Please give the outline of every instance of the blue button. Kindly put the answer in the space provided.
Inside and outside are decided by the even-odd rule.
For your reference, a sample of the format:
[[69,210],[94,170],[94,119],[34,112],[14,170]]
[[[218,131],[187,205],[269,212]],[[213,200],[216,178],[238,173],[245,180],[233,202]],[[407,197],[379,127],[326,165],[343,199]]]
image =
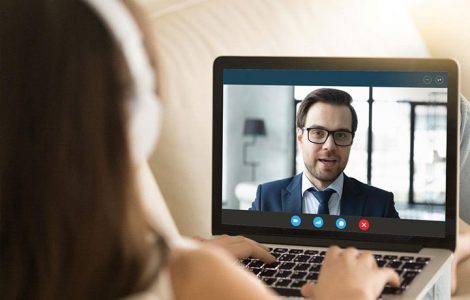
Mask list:
[[338,218],[336,221],[336,226],[337,228],[342,230],[343,229],[345,228],[347,224],[346,220],[342,218]]
[[321,217],[318,216],[313,219],[313,223],[314,227],[318,228],[322,228],[324,224],[324,221],[322,217]]
[[295,227],[296,227],[300,226],[301,222],[301,218],[297,215],[295,215],[291,217],[291,225]]

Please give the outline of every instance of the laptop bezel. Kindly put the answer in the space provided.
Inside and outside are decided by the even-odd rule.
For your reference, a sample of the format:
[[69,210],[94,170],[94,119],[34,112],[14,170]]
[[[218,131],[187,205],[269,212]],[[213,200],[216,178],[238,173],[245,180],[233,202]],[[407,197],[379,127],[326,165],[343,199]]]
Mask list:
[[[325,245],[337,243],[343,246],[354,246],[364,248],[377,248],[377,242],[382,243],[382,250],[409,250],[410,246],[418,249],[424,247],[449,249],[453,251],[455,247],[457,221],[456,217],[457,213],[459,174],[459,71],[458,64],[452,59],[404,58],[351,58],[329,57],[259,57],[237,56],[223,56],[216,59],[213,65],[213,124],[212,171],[212,234],[232,234],[256,237],[258,241],[272,242],[279,241],[279,237],[291,244],[310,245]],[[448,73],[447,138],[446,214],[446,233],[444,238],[428,237],[414,237],[394,235],[368,234],[361,234],[345,232],[318,231],[313,234],[310,230],[274,228],[264,228],[248,226],[222,224],[222,181],[223,99],[223,69],[275,69],[298,70],[356,70],[387,71],[436,71]]]

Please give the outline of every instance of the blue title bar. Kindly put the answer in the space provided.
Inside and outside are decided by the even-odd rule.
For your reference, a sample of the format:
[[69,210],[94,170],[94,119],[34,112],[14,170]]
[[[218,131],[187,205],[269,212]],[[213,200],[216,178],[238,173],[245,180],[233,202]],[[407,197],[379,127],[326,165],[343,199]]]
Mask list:
[[223,84],[250,85],[293,85],[316,86],[364,86],[387,87],[418,87],[447,88],[448,76],[447,72],[423,72],[401,71],[335,71],[313,70],[278,70],[256,69],[225,69],[223,73]]

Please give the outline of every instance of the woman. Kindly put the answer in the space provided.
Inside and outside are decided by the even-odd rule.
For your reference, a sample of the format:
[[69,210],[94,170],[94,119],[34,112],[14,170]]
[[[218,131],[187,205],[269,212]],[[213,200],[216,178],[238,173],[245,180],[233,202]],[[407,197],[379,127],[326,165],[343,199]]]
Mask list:
[[[200,245],[183,246],[169,242],[170,233],[152,225],[145,211],[137,180],[139,170],[146,167],[146,161],[155,143],[158,131],[158,101],[154,92],[155,85],[149,49],[144,47],[141,36],[142,20],[132,2],[116,0],[44,0],[30,1],[3,0],[2,5],[1,36],[10,40],[1,43],[0,118],[0,259],[0,299],[112,299],[125,297],[163,299],[274,299],[275,295],[256,278],[232,262],[236,257],[255,256],[270,262],[273,258],[259,244],[241,237],[222,237]],[[378,269],[371,254],[352,249],[342,250],[333,246],[328,253],[317,285],[307,284],[303,289],[304,296],[320,298],[376,299],[385,283],[398,285],[398,276],[390,269]]]

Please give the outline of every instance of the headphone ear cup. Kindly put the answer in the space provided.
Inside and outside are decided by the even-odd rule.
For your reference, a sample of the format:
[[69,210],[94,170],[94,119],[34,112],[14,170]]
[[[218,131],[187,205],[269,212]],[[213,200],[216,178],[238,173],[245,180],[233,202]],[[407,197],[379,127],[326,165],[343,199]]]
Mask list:
[[139,95],[139,99],[131,99],[129,103],[130,107],[129,133],[130,151],[134,163],[139,163],[143,161],[147,161],[149,159],[153,152],[159,136],[160,128],[160,119],[161,111],[159,99],[155,94],[147,94]]

